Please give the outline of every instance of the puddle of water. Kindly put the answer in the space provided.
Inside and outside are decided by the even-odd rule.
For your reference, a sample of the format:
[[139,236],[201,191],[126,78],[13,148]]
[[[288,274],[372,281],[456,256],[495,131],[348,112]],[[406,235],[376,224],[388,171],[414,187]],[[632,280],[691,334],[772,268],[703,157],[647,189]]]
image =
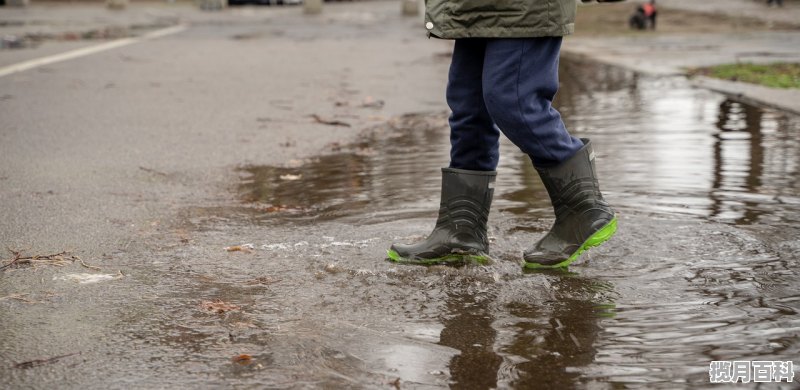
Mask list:
[[[693,89],[681,78],[646,78],[627,71],[584,62],[564,61],[558,105],[574,135],[592,137],[598,154],[598,168],[605,194],[622,216],[619,236],[585,263],[564,274],[521,274],[512,258],[548,228],[552,217],[545,191],[528,159],[507,142],[503,142],[495,203],[490,221],[497,263],[487,268],[461,270],[425,286],[436,290],[441,303],[423,317],[436,317],[441,327],[438,344],[460,351],[447,364],[451,388],[527,387],[547,382],[554,388],[584,387],[607,383],[663,388],[706,383],[710,360],[790,360],[800,351],[796,262],[800,253],[800,118],[739,103],[707,91]],[[448,138],[445,113],[408,115],[365,133],[362,141],[297,168],[251,167],[241,168],[243,179],[238,190],[246,204],[286,207],[274,213],[252,212],[243,219],[249,223],[338,228],[359,238],[374,230],[391,236],[348,254],[335,249],[345,261],[338,263],[357,279],[380,279],[381,272],[354,272],[359,267],[373,270],[381,249],[392,236],[427,233],[438,201],[439,168],[447,163]],[[289,248],[287,256],[302,256],[321,250],[313,245]],[[408,314],[409,328],[423,320]],[[280,180],[289,174],[298,180]]]

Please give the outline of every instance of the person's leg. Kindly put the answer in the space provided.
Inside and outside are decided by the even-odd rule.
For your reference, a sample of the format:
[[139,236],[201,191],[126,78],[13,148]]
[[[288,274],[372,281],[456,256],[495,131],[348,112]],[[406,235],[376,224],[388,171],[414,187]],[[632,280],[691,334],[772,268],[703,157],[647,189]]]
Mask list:
[[484,62],[484,97],[488,111],[503,133],[524,152],[529,155],[547,190],[554,208],[556,221],[548,233],[524,253],[525,266],[531,268],[549,268],[566,266],[577,259],[585,249],[603,243],[616,232],[616,218],[614,212],[602,197],[594,165],[595,156],[590,141],[578,139],[569,135],[558,112],[551,105],[558,88],[558,61],[561,39],[557,37],[525,39],[499,39],[490,41],[487,45]]
[[488,252],[487,221],[493,195],[493,183],[496,175],[494,171],[498,162],[499,131],[495,128],[483,101],[482,84],[483,63],[486,40],[480,39],[456,39],[447,88],[447,101],[453,113],[450,118],[451,134],[451,167],[442,169],[441,200],[438,219],[432,232],[425,240],[412,244],[393,244],[388,253],[389,259],[399,262],[418,264],[432,264],[449,262],[484,261]]
[[494,171],[498,163],[499,153],[499,132],[495,127],[486,107],[483,97],[482,77],[483,71],[483,60],[487,41],[483,39],[460,39],[455,42],[446,95],[448,104],[452,112],[449,121],[450,125],[451,155],[450,168],[484,171]]
[[561,41],[560,36],[528,39],[499,39],[489,40],[486,48],[483,73],[484,97],[489,114],[505,135],[525,153],[529,156],[537,167],[555,166],[573,155],[584,145],[579,139],[570,136],[563,123],[559,112],[552,107],[552,101],[558,89],[558,63]]

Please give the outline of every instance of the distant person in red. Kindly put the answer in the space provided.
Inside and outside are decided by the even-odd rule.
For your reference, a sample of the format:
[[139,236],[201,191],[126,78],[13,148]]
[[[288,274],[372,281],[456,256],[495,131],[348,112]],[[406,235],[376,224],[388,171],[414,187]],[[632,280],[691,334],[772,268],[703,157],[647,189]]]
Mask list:
[[645,18],[650,28],[654,30],[656,29],[656,20],[657,12],[655,4],[655,0],[651,0],[642,6]]
[[655,4],[655,0],[651,0],[647,3],[637,6],[635,13],[629,18],[629,26],[633,29],[643,30],[649,28],[656,30],[656,20],[657,12]]

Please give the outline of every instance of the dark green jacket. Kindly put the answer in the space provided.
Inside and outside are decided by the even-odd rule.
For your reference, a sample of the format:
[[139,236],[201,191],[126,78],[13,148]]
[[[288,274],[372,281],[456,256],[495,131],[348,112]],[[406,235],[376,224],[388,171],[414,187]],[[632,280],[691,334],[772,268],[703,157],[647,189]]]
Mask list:
[[426,0],[425,27],[432,36],[448,39],[463,38],[522,38],[567,35],[573,33],[576,8],[576,0]]

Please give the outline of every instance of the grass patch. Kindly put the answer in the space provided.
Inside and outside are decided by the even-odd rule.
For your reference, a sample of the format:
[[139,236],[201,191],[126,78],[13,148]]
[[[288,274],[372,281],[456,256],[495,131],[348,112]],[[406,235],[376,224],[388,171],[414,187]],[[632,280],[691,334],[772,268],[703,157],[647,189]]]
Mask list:
[[705,68],[694,69],[690,71],[690,75],[700,75],[732,81],[738,81],[752,83],[774,88],[800,88],[800,63],[784,63],[762,64],[741,63],[739,64],[728,64]]

